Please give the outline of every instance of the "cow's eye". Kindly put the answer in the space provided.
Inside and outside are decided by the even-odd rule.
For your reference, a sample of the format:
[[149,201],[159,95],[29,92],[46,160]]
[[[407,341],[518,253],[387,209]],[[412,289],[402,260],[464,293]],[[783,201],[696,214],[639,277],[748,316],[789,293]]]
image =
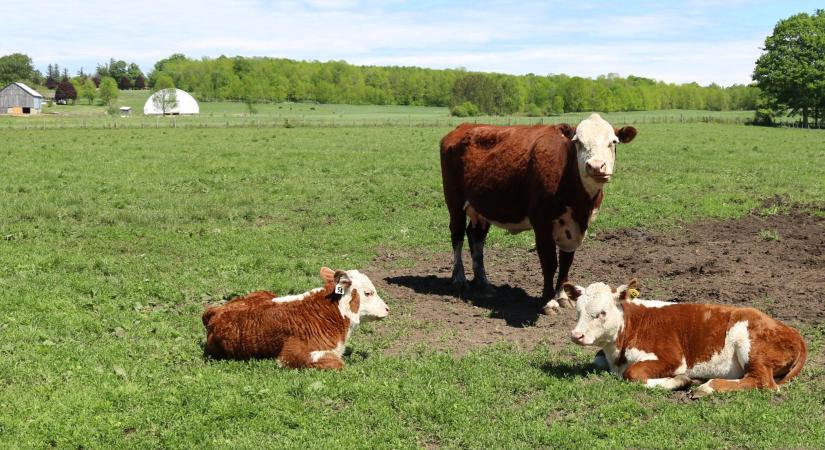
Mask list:
[[366,296],[370,296],[374,294],[371,292],[366,292],[365,294]]

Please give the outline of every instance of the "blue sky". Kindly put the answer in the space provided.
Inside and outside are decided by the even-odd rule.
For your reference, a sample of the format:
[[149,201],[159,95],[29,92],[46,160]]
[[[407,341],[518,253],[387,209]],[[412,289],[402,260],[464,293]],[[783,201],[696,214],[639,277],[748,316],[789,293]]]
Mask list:
[[[3,28],[0,37],[0,55],[18,52],[27,53],[42,72],[52,62],[75,73],[82,67],[88,72],[111,57],[137,63],[148,73],[156,61],[177,52],[194,58],[240,55],[282,57],[304,60],[344,60],[356,64],[381,65],[411,65],[435,68],[452,68],[520,74],[565,74],[592,77],[609,73],[644,76],[669,82],[731,85],[748,82],[761,47],[777,21],[800,12],[813,13],[822,1],[692,0],[678,2],[656,1],[457,1],[370,1],[348,0],[270,1],[179,0],[122,2],[115,0],[54,1],[4,0]],[[140,5],[139,9],[129,11],[130,5]]]

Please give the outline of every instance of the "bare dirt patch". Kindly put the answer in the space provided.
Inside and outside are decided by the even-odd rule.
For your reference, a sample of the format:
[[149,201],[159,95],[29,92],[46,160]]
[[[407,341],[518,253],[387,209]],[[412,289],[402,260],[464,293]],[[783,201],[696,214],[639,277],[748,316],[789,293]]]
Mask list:
[[[617,286],[633,276],[639,280],[642,297],[681,302],[710,302],[756,307],[791,325],[825,323],[825,220],[798,207],[787,213],[771,215],[751,214],[736,220],[710,220],[687,225],[667,232],[626,229],[602,232],[588,238],[577,253],[570,279],[583,286],[599,280]],[[420,254],[383,251],[366,270],[371,278],[403,312],[418,323],[389,349],[390,353],[403,353],[413,345],[423,345],[430,349],[444,349],[460,354],[477,347],[504,341],[529,350],[540,344],[561,348],[567,345],[569,332],[575,321],[575,311],[565,308],[556,316],[541,315],[541,270],[535,252],[516,249],[488,248],[485,252],[489,278],[496,287],[496,295],[488,299],[470,292],[461,297],[456,296],[450,285],[451,252]],[[412,267],[398,267],[398,259],[412,261]]]

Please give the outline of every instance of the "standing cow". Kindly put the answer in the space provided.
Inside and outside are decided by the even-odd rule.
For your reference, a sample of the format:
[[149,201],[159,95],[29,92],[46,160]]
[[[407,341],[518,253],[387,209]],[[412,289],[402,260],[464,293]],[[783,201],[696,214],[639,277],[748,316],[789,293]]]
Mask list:
[[[548,301],[544,311],[552,313],[559,305],[556,294],[567,277],[576,249],[580,246],[589,223],[595,216],[603,197],[603,188],[613,175],[617,144],[631,142],[637,133],[634,127],[615,129],[595,113],[574,128],[566,124],[551,126],[499,126],[463,124],[442,138],[440,150],[444,194],[450,217],[450,228],[454,260],[452,284],[461,290],[467,286],[461,255],[465,231],[469,241],[475,280],[486,293],[494,291],[485,274],[483,258],[484,243],[491,223],[514,233],[535,229],[537,251],[544,276],[543,299]],[[558,266],[559,270],[558,280],[554,288],[553,279]],[[556,246],[560,249],[557,261]]]

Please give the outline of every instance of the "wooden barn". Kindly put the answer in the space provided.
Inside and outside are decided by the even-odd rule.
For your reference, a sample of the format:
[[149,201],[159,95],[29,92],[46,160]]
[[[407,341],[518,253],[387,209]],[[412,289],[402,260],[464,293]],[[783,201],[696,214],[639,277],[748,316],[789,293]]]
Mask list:
[[41,112],[43,97],[36,91],[22,83],[14,82],[0,90],[0,114],[36,114]]

